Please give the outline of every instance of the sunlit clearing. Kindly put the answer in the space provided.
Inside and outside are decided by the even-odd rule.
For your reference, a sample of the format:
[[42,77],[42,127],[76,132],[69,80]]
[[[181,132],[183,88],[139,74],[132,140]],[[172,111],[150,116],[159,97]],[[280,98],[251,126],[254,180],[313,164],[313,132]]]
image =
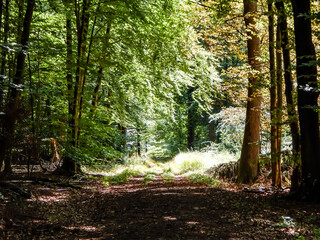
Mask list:
[[142,157],[133,157],[106,167],[103,166],[94,168],[88,167],[83,170],[87,173],[93,175],[97,174],[105,176],[104,179],[104,184],[108,186],[111,184],[120,183],[125,183],[130,177],[142,176],[144,177],[142,181],[146,184],[152,181],[158,175],[162,176],[163,181],[168,182],[174,181],[176,175],[187,176],[190,181],[218,186],[220,182],[214,182],[213,179],[204,176],[206,171],[210,168],[219,164],[234,161],[236,161],[237,157],[227,152],[215,152],[211,151],[203,152],[196,151],[190,152],[180,153],[169,162],[160,162],[151,159],[146,156]]
[[237,160],[236,156],[226,152],[219,152],[221,153],[213,152],[201,152],[196,151],[192,152],[187,152],[178,154],[169,164],[170,167],[173,173],[178,174],[182,174],[189,175],[195,173],[204,173],[208,169],[212,167],[222,163],[226,163]]

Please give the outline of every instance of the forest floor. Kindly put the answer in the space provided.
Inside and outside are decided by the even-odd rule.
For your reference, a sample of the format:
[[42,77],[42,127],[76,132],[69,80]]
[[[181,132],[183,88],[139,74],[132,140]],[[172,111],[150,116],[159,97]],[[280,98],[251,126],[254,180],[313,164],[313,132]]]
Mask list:
[[[3,195],[0,201],[0,239],[130,239],[172,239],[176,240],[181,239],[320,239],[320,205],[293,201],[285,198],[285,191],[276,192],[268,185],[239,185],[225,182],[219,187],[214,187],[203,184],[191,183],[182,177],[176,176],[170,182],[164,181],[161,176],[157,176],[150,183],[143,183],[142,178],[131,178],[127,183],[105,186],[99,177],[95,178],[88,178],[80,177],[71,179],[50,175],[35,175],[27,180],[24,174],[16,174],[6,179],[7,185],[0,186],[0,191]],[[21,197],[13,186],[17,186],[31,192],[32,196]]]

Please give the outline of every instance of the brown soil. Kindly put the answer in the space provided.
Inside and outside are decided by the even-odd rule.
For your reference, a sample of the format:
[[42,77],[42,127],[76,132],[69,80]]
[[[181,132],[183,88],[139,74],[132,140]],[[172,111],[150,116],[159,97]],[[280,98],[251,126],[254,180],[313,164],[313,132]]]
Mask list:
[[[275,193],[270,187],[261,185],[247,186],[225,183],[224,187],[216,188],[201,184],[191,183],[180,177],[176,177],[173,182],[164,182],[160,176],[147,184],[143,183],[141,178],[134,178],[125,184],[105,186],[97,179],[64,179],[60,177],[46,175],[26,181],[19,175],[13,175],[10,183],[32,192],[32,198],[24,199],[9,188],[0,186],[0,191],[5,197],[0,203],[0,239],[131,239],[175,239],[299,239],[320,239],[320,209],[319,205],[292,201],[284,198],[284,193]],[[65,180],[69,180],[67,185]]]

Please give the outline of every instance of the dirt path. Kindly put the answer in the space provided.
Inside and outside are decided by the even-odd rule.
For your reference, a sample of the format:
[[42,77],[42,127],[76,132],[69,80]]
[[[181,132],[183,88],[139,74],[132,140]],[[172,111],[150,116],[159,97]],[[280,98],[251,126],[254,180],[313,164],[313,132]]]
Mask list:
[[[20,200],[11,195],[0,202],[0,239],[131,239],[250,239],[316,239],[320,239],[320,205],[302,203],[285,200],[266,191],[248,191],[238,190],[231,186],[219,189],[204,185],[190,183],[181,178],[175,178],[174,182],[165,182],[158,178],[147,184],[142,183],[141,179],[135,178],[124,184],[107,187],[96,180],[89,180],[76,183],[70,186],[57,185],[51,182],[44,181],[20,183],[20,186],[31,191],[33,195],[32,199]],[[71,186],[78,185],[79,189]]]

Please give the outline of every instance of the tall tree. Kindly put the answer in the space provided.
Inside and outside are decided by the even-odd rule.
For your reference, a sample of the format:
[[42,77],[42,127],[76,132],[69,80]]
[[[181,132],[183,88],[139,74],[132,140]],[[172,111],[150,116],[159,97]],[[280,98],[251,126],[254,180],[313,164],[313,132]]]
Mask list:
[[257,2],[253,0],[244,0],[244,18],[246,27],[248,31],[247,43],[248,61],[252,69],[249,74],[248,85],[248,94],[246,116],[244,138],[242,147],[238,177],[238,181],[244,183],[249,183],[254,181],[258,175],[258,162],[260,150],[260,120],[261,104],[262,100],[260,78],[261,64],[259,60],[260,54],[260,41],[257,34],[255,16],[257,13]]
[[287,20],[287,16],[283,0],[276,2],[278,21],[281,33],[281,44],[283,59],[284,74],[285,86],[285,93],[287,105],[287,111],[292,138],[292,148],[294,153],[297,158],[300,152],[300,141],[298,121],[298,114],[296,111],[296,104],[293,98],[293,92],[294,90],[291,69],[291,63],[290,52],[288,31]]
[[[279,185],[280,179],[279,163],[278,159],[279,155],[278,156],[279,151],[278,146],[278,113],[277,106],[278,108],[277,99],[277,78],[279,75],[279,71],[277,71],[276,66],[275,47],[276,43],[274,38],[275,34],[274,29],[274,15],[273,4],[270,0],[268,4],[269,32],[269,53],[270,75],[270,105],[271,127],[271,154],[272,176],[272,185]],[[279,51],[277,51],[277,68],[279,65]],[[277,30],[277,36],[279,36],[279,32]]]
[[301,137],[302,180],[303,182],[300,189],[303,197],[320,200],[320,166],[319,133],[319,118],[316,109],[318,105],[317,100],[319,95],[317,79],[316,52],[312,40],[312,33],[310,12],[310,0],[291,0],[294,16],[294,24],[296,51],[297,65],[298,100],[298,108]]
[[281,150],[282,146],[281,142],[282,138],[282,105],[283,101],[282,100],[283,96],[282,91],[283,91],[282,86],[283,86],[282,81],[282,66],[281,43],[281,32],[279,24],[279,17],[278,19],[276,37],[276,107],[275,112],[276,110],[276,132],[277,130],[276,137],[276,145],[277,145],[275,153],[272,154],[275,155],[275,159],[273,159],[272,164],[272,175],[273,185],[278,186],[276,187],[281,187]]
[[35,4],[35,0],[28,0],[27,7],[25,15],[23,22],[23,28],[21,36],[21,42],[22,50],[18,54],[16,64],[16,71],[10,91],[10,94],[3,121],[3,130],[0,140],[0,162],[5,161],[5,167],[4,171],[8,173],[12,172],[11,165],[11,156],[10,156],[14,139],[15,126],[19,111],[18,112],[20,102],[21,90],[21,86],[24,82],[24,72],[25,64],[26,52],[28,48],[28,43],[30,34],[30,30],[33,12]]

